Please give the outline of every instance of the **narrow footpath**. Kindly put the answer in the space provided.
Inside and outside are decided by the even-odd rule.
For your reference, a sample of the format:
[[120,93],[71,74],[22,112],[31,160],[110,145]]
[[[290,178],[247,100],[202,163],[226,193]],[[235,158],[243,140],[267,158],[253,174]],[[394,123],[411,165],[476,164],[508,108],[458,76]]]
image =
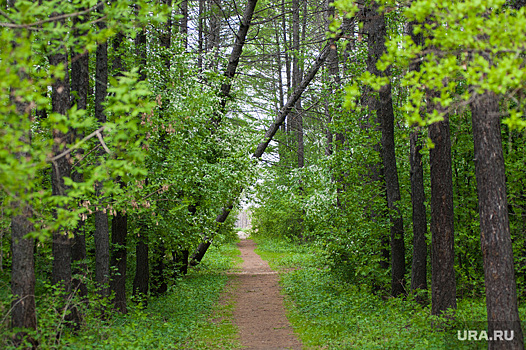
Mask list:
[[239,286],[235,296],[236,304],[234,311],[234,321],[239,330],[240,341],[244,349],[272,350],[291,349],[302,349],[301,345],[285,315],[285,309],[283,303],[283,297],[279,291],[279,278],[276,272],[272,271],[267,262],[263,261],[254,251],[256,246],[253,240],[245,239],[238,243],[243,261],[242,272],[236,274]]

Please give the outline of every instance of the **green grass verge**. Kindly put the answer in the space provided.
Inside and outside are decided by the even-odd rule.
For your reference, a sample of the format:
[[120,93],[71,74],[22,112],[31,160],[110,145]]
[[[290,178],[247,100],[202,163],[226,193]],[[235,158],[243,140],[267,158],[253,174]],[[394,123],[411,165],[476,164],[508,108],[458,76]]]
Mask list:
[[176,283],[165,296],[150,300],[148,307],[144,309],[131,305],[128,315],[114,317],[109,321],[101,322],[97,319],[87,320],[87,325],[79,335],[65,335],[55,348],[80,349],[233,349],[237,347],[237,330],[231,321],[234,301],[227,298],[225,303],[217,303],[230,278],[224,272],[240,264],[239,249],[233,244],[225,244],[219,247],[211,247],[200,265],[196,268],[190,270],[188,275]]
[[[429,307],[423,308],[412,299],[393,298],[383,299],[373,294],[370,286],[350,285],[330,272],[322,254],[318,253],[315,248],[295,245],[282,241],[256,238],[258,245],[257,252],[275,269],[280,271],[282,290],[287,296],[288,317],[304,345],[308,349],[444,349],[487,349],[486,341],[469,342],[457,340],[458,330],[483,330],[486,317],[485,300],[464,299],[459,301],[455,321],[441,331],[436,326],[441,320],[430,315]],[[520,308],[522,320],[526,320],[526,308]]]

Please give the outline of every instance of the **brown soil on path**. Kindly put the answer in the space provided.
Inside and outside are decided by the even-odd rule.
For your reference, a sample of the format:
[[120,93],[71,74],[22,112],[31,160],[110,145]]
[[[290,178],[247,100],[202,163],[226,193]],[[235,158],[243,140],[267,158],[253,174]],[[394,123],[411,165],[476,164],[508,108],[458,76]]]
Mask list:
[[240,338],[243,349],[273,350],[284,349],[302,349],[301,345],[285,315],[285,310],[283,304],[283,297],[279,291],[279,278],[276,272],[272,271],[267,262],[263,261],[254,251],[256,244],[250,239],[238,243],[243,261],[242,272],[236,274],[239,286],[236,295],[236,304],[233,314],[235,323],[239,330]]

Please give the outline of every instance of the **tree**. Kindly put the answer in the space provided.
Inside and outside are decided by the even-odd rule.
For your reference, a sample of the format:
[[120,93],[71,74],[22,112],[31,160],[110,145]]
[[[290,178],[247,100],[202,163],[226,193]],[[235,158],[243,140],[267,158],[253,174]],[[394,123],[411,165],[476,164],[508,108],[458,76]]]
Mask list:
[[481,239],[481,246],[484,263],[484,271],[486,291],[486,300],[488,319],[488,331],[491,335],[497,330],[513,330],[514,338],[512,342],[489,341],[489,349],[524,349],[523,335],[518,310],[512,246],[509,224],[504,160],[502,147],[499,112],[499,100],[495,93],[488,91],[481,94],[473,91],[471,107],[473,126],[473,133],[475,156],[475,164],[479,202]]
[[[371,90],[368,99],[368,107],[370,112],[374,111],[380,124],[382,135],[382,144],[383,172],[386,188],[387,202],[391,224],[390,230],[391,264],[391,293],[394,297],[405,293],[404,283],[405,267],[405,252],[403,220],[399,209],[400,193],[396,162],[394,135],[394,116],[390,83],[381,86],[376,98]],[[368,37],[368,46],[367,69],[371,75],[379,77],[389,77],[389,71],[380,72],[377,67],[378,60],[385,51],[385,45],[386,27],[383,13],[379,13],[379,4],[373,1],[364,12],[364,30]]]

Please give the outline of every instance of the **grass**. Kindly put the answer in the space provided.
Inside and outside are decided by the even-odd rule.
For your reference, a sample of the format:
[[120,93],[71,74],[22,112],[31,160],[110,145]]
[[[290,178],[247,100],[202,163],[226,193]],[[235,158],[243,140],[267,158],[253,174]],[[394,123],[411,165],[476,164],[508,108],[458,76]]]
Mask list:
[[[218,247],[212,246],[199,266],[190,270],[187,276],[177,281],[165,295],[158,298],[151,298],[146,308],[130,303],[128,315],[115,315],[104,321],[88,313],[84,321],[85,325],[78,334],[65,332],[58,341],[56,337],[56,327],[54,321],[46,325],[45,319],[56,320],[56,315],[51,314],[47,315],[45,310],[54,310],[51,299],[51,307],[39,310],[39,329],[36,336],[39,340],[40,349],[229,349],[238,348],[237,337],[237,330],[232,322],[233,299],[227,297],[218,302],[225,288],[229,290],[235,287],[235,283],[229,283],[230,277],[224,272],[238,266],[241,261],[239,249],[232,242]],[[5,343],[0,347],[9,348],[9,343]]]
[[[465,342],[457,341],[457,331],[466,329],[483,330],[485,326],[486,312],[484,299],[467,299],[459,300],[455,320],[441,330],[435,326],[444,321],[430,315],[430,307],[423,308],[412,299],[392,298],[386,299],[372,294],[370,286],[349,284],[328,270],[324,256],[311,247],[294,245],[283,241],[256,238],[258,245],[257,252],[275,269],[281,271],[280,275],[282,288],[287,297],[288,318],[306,348],[313,349],[487,349],[486,341]],[[526,320],[526,309],[522,307],[520,311],[522,319]]]

